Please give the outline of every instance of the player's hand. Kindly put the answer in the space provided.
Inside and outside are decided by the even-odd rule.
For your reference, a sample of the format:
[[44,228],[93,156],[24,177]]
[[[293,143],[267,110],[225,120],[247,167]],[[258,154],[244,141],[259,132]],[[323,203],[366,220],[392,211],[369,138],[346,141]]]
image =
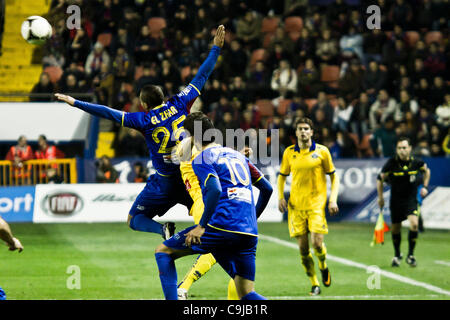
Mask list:
[[382,208],[383,210],[384,204],[384,198],[380,198],[379,196],[378,200],[378,204],[381,210]]
[[63,101],[72,106],[74,105],[75,99],[73,97],[66,95],[58,93],[56,93],[55,96],[59,101]]
[[280,198],[278,207],[280,212],[282,213],[286,212],[287,208],[287,201],[285,199],[281,199]]
[[423,198],[427,196],[428,194],[428,189],[424,187],[422,187],[420,191],[420,196]]
[[20,252],[23,250],[23,246],[20,241],[16,238],[13,238],[13,242],[12,244],[8,244],[10,252],[11,251],[19,250],[17,251]]
[[185,243],[188,247],[191,247],[192,244],[201,244],[201,240],[200,239],[203,234],[204,234],[205,230],[206,229],[199,225],[197,225],[197,226],[186,234],[186,238]]
[[244,155],[245,157],[250,158],[250,157],[253,153],[253,152],[252,148],[248,147],[244,147],[241,151],[240,149],[240,153]]
[[339,211],[339,210],[338,206],[336,202],[329,202],[328,209],[331,216],[336,215]]
[[214,45],[219,46],[217,47],[222,47],[224,43],[225,31],[225,27],[222,25],[220,25],[216,31],[216,34],[213,41]]

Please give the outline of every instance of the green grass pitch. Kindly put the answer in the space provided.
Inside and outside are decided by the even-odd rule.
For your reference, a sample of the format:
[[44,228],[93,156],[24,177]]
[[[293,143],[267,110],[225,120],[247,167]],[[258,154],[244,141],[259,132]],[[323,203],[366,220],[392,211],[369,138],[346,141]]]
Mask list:
[[[163,299],[153,250],[162,240],[161,236],[132,231],[124,224],[110,223],[106,224],[11,224],[13,232],[22,242],[25,248],[22,253],[8,252],[6,248],[0,252],[0,284],[10,300],[35,299],[95,299]],[[288,300],[313,299],[421,299],[450,299],[449,295],[381,276],[379,289],[369,289],[366,282],[371,275],[364,269],[343,264],[337,261],[327,261],[333,278],[332,286],[328,288],[322,287],[322,295],[318,297],[309,297],[310,284],[300,263],[298,249],[264,239],[259,239],[256,262],[256,290],[270,299]],[[450,251],[449,246],[450,232],[428,230],[420,235],[415,254],[418,261],[418,268],[411,268],[403,261],[400,268],[391,268],[390,263],[393,254],[390,233],[386,233],[386,244],[370,248],[374,225],[351,223],[334,223],[329,225],[330,233],[324,238],[329,254],[366,265],[375,265],[385,270],[450,292]],[[217,264],[210,272],[192,286],[190,293],[193,300],[214,299],[226,299],[228,277]],[[286,223],[259,223],[259,233],[295,244],[295,240],[289,238]],[[81,289],[68,289],[67,282],[71,274],[67,273],[69,266],[79,266]],[[176,260],[179,281],[194,261],[195,255]],[[407,254],[407,230],[403,229],[402,253]],[[187,227],[188,223],[177,223],[177,230]],[[317,261],[314,257],[317,271]]]

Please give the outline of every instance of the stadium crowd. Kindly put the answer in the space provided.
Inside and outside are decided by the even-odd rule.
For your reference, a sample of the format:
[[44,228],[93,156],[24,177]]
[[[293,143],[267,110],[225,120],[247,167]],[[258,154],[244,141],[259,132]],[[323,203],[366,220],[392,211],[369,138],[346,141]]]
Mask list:
[[[394,156],[397,136],[408,136],[415,146],[414,153],[423,156],[450,155],[450,114],[449,69],[450,65],[448,1],[442,0],[379,0],[375,3],[381,8],[381,29],[368,29],[366,8],[374,2],[354,1],[287,1],[194,0],[176,1],[122,0],[53,0],[50,12],[46,17],[54,27],[54,34],[44,48],[43,63],[45,70],[32,93],[65,92],[76,97],[76,93],[93,93],[96,102],[127,111],[142,111],[137,97],[144,84],[161,84],[167,97],[175,94],[192,79],[208,52],[214,30],[221,23],[227,28],[227,36],[221,57],[198,102],[220,130],[262,128],[280,130],[280,153],[296,140],[292,126],[297,118],[307,116],[313,120],[315,127],[315,140],[329,147],[334,158]],[[120,132],[117,146],[122,145],[119,155],[142,154],[146,150],[132,150],[133,140],[142,138],[130,132]],[[71,3],[81,7],[81,29],[68,30],[66,9]],[[35,101],[48,101],[54,98],[50,94],[48,98],[30,98]]]

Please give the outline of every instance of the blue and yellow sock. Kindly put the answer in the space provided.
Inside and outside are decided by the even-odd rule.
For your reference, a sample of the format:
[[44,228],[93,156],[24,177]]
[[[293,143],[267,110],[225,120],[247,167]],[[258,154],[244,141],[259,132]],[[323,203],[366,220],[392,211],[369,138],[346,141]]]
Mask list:
[[166,253],[159,252],[154,254],[155,256],[159,271],[159,275],[162,287],[164,294],[166,300],[178,300],[177,291],[177,274],[174,261],[170,256],[170,255]]

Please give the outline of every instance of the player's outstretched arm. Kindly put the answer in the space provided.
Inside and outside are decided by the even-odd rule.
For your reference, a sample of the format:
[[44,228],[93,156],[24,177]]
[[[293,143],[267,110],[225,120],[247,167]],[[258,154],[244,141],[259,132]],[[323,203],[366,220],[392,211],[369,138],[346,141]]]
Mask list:
[[95,104],[77,100],[70,96],[58,93],[56,93],[55,96],[59,101],[65,102],[70,105],[78,108],[95,116],[101,117],[107,119],[120,123],[122,122],[123,112],[107,107],[107,106]]
[[256,205],[256,215],[258,219],[266,207],[268,203],[273,192],[273,188],[269,181],[264,177],[260,177],[262,178],[253,185],[258,188],[260,192],[258,198]]
[[199,69],[196,75],[191,83],[196,89],[200,91],[203,87],[206,81],[209,77],[213,70],[220,54],[220,51],[224,43],[225,33],[225,27],[222,25],[220,25],[217,30],[214,38],[213,45],[210,52],[208,56]]
[[17,250],[20,252],[24,249],[21,243],[18,239],[14,237],[9,226],[7,222],[0,218],[0,239],[1,239],[6,242],[6,243],[11,251]]

